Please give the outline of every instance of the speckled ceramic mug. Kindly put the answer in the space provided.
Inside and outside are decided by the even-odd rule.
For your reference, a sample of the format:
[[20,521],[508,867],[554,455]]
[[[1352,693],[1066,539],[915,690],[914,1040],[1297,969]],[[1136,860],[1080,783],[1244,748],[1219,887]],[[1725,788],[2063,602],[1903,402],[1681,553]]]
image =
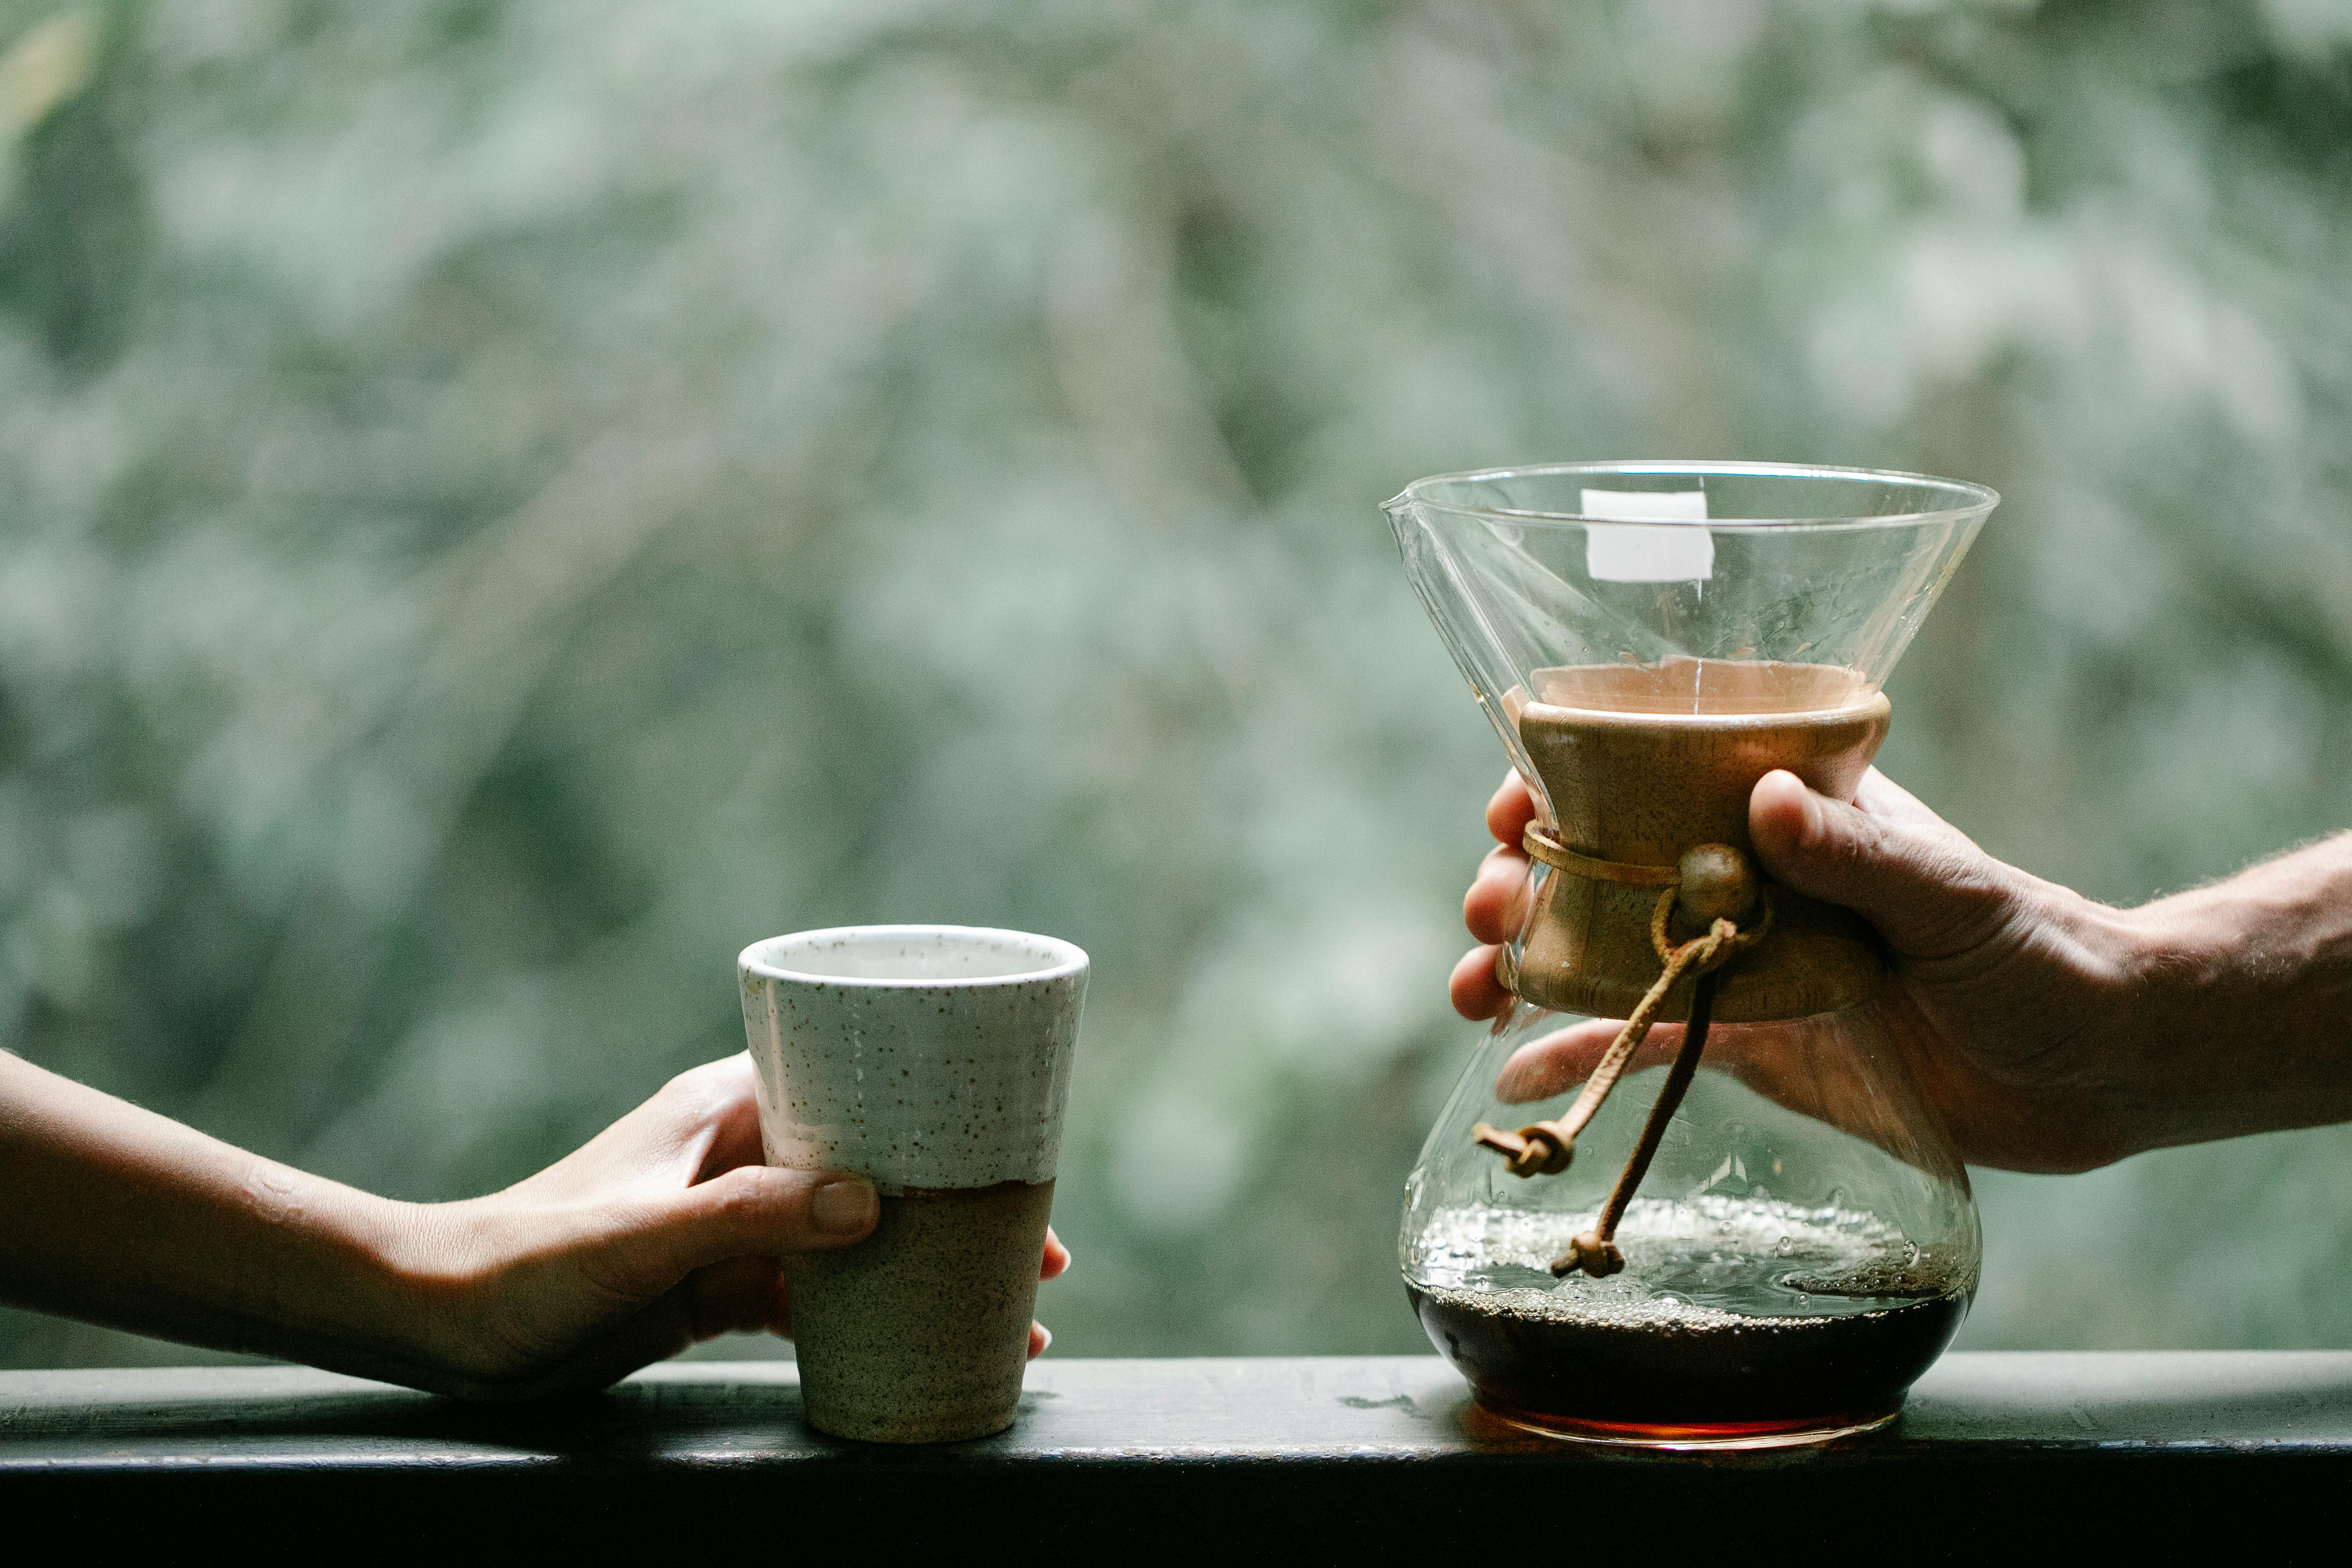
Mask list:
[[738,959],[747,1037],[761,1079],[762,1138],[769,1163],[866,1174],[880,1193],[880,1216],[873,1236],[847,1249],[798,1255],[786,1262],[804,1412],[812,1426],[841,1436],[891,1442],[959,1441],[1004,1429],[1016,1415],[1088,962],[1083,950],[1060,940],[1009,931],[949,926],[866,926],[814,931],[753,943]]

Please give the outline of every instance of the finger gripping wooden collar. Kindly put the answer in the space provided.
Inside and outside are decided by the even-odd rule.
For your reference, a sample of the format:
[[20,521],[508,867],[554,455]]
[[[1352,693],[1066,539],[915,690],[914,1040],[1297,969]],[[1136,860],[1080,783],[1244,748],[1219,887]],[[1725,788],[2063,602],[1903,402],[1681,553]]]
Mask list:
[[[1531,826],[1528,834],[1530,853],[1568,873],[1627,883],[1658,883],[1660,871],[1672,877],[1654,907],[1649,936],[1664,967],[1602,1057],[1566,1116],[1508,1132],[1481,1121],[1473,1130],[1475,1142],[1504,1154],[1510,1173],[1523,1178],[1565,1171],[1572,1161],[1576,1139],[1599,1110],[1643,1042],[1673,986],[1690,976],[1694,988],[1684,1039],[1664,1089],[1594,1229],[1580,1236],[1551,1267],[1556,1277],[1580,1269],[1601,1278],[1622,1269],[1624,1260],[1612,1237],[1696,1068],[1711,1017],[1717,970],[1764,940],[1772,926],[1773,906],[1747,856],[1734,846],[1707,843],[1685,852],[1675,868],[1602,862],[1568,851]],[[1705,934],[1677,945],[1670,938],[1676,910],[1706,928]],[[1738,922],[1755,913],[1744,931]]]

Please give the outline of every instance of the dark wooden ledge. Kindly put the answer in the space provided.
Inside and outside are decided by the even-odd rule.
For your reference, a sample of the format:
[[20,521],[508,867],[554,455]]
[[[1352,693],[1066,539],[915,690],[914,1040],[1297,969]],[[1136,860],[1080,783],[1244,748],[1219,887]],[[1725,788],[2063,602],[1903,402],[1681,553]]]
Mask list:
[[1454,1375],[1434,1358],[1044,1362],[1032,1369],[1021,1422],[1001,1438],[907,1451],[835,1443],[806,1431],[790,1363],[677,1363],[653,1369],[597,1398],[522,1409],[484,1409],[297,1367],[0,1373],[0,1516],[16,1540],[65,1531],[86,1550],[324,1559],[430,1550],[440,1558],[567,1549],[594,1556],[757,1552],[762,1563],[849,1546],[881,1558],[998,1546],[1160,1559],[1200,1553],[1490,1562],[1486,1547],[1534,1565],[1693,1547],[1734,1563],[1902,1562],[2086,1546],[2315,1545],[2340,1555],[2352,1483],[2352,1353],[1953,1354],[1928,1374],[1896,1428],[1817,1449],[1739,1457],[1627,1456],[1510,1435],[1477,1415]]

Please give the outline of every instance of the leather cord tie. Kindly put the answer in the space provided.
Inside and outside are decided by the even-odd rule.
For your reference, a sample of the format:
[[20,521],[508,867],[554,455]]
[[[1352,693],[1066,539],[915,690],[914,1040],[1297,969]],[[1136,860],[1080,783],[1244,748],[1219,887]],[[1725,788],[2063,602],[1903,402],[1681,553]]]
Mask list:
[[[1612,1238],[1696,1069],[1710,1023],[1718,971],[1735,956],[1761,942],[1770,930],[1773,905],[1744,853],[1730,845],[1703,845],[1687,851],[1676,868],[1640,867],[1574,856],[1546,836],[1543,848],[1595,867],[1642,872],[1644,882],[1662,870],[1674,877],[1654,907],[1650,935],[1663,965],[1661,974],[1635,1006],[1565,1116],[1509,1131],[1481,1122],[1473,1129],[1475,1142],[1505,1155],[1510,1173],[1523,1178],[1565,1171],[1572,1161],[1576,1139],[1597,1114],[1645,1037],[1672,988],[1687,976],[1695,984],[1684,1037],[1664,1088],[1594,1228],[1577,1237],[1550,1269],[1557,1278],[1580,1268],[1598,1278],[1622,1270],[1624,1258]],[[1678,945],[1670,940],[1670,924],[1678,902],[1685,914],[1709,921],[1705,934]],[[1536,857],[1573,874],[1587,875],[1580,866],[1554,860],[1549,852]],[[1595,879],[1633,883],[1635,877],[1618,875]],[[1757,916],[1744,930],[1738,921],[1753,909]]]
[[1612,861],[1586,856],[1568,848],[1538,823],[1531,821],[1523,831],[1522,846],[1530,858],[1584,879],[1628,885],[1680,886],[1684,879],[1681,866]]

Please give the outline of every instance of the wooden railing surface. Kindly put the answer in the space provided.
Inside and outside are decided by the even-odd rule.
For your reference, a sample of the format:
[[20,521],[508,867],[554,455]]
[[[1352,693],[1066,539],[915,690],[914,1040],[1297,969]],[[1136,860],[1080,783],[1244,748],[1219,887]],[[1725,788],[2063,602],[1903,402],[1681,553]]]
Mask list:
[[1727,1567],[2036,1557],[2106,1547],[2179,1552],[2217,1544],[2340,1560],[2352,1545],[2352,1352],[1954,1353],[1930,1371],[1893,1429],[1812,1449],[1736,1456],[1633,1455],[1517,1435],[1482,1416],[1452,1371],[1433,1357],[1041,1362],[1032,1368],[1019,1423],[992,1440],[900,1450],[830,1442],[803,1426],[790,1363],[671,1363],[596,1397],[530,1407],[475,1407],[294,1367],[0,1373],[0,1540],[72,1540],[79,1554],[141,1552],[169,1561],[229,1551],[257,1560],[432,1553],[436,1561],[565,1552],[581,1560],[803,1561],[931,1563],[1009,1553],[1043,1557],[1526,1563],[1678,1561],[1694,1550]]

